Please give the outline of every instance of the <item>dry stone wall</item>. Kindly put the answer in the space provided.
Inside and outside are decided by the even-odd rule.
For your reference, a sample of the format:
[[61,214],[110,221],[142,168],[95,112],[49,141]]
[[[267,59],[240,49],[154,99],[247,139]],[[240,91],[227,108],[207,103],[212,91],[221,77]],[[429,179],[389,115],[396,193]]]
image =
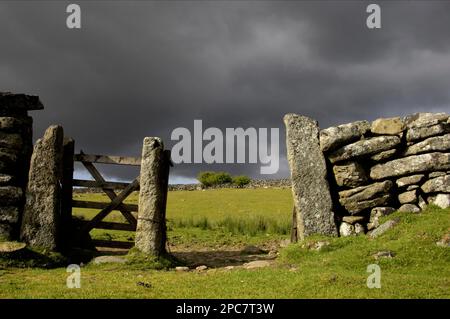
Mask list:
[[17,240],[19,235],[19,226],[21,221],[28,175],[29,164],[32,151],[32,118],[28,115],[28,111],[44,109],[38,97],[21,94],[4,93],[0,91],[0,239]]
[[328,128],[320,131],[320,146],[328,164],[328,177],[337,225],[341,236],[365,233],[373,230],[379,225],[378,220],[381,216],[389,214],[396,210],[407,212],[418,212],[431,203],[444,208],[450,206],[450,119],[447,113],[418,113],[402,118],[398,117],[377,119],[371,123],[367,121],[360,121]]

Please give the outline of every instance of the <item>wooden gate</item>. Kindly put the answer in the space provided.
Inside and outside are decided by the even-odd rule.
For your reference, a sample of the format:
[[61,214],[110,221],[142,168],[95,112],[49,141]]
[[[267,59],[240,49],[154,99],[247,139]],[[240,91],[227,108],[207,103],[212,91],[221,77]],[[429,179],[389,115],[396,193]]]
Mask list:
[[[66,191],[63,190],[63,194],[68,193],[70,187],[70,196],[71,204],[70,211],[73,207],[95,209],[101,210],[90,220],[81,222],[76,235],[79,239],[86,238],[91,230],[95,228],[100,229],[128,231],[136,231],[137,219],[131,212],[138,212],[138,205],[132,204],[124,204],[124,200],[133,192],[139,190],[139,175],[130,183],[116,182],[106,181],[94,165],[94,163],[122,165],[140,166],[142,158],[134,157],[128,157],[97,155],[84,154],[81,150],[80,154],[73,155],[73,161],[82,163],[94,180],[88,180],[72,179],[72,185],[66,185]],[[73,187],[99,188],[109,197],[110,202],[81,201],[72,198],[72,191]],[[129,248],[134,247],[134,242],[98,240],[91,240],[96,247]],[[108,222],[102,221],[114,210],[119,211],[128,223]],[[66,198],[68,199],[69,195],[65,194]],[[73,170],[73,162],[72,163],[72,172]]]

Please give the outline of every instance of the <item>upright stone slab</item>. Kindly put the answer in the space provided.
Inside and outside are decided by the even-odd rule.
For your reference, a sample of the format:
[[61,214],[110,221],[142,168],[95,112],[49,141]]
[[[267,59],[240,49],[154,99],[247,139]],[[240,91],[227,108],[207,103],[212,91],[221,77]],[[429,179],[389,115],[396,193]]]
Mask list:
[[159,256],[165,253],[166,235],[166,222],[165,217],[168,177],[168,163],[167,152],[164,151],[163,143],[160,138],[152,137],[145,137],[143,144],[140,181],[139,208],[135,244],[136,248],[142,252],[149,255]]
[[59,236],[58,232],[60,219],[60,185],[62,170],[63,138],[63,131],[62,127],[57,125],[48,127],[43,137],[36,142],[31,159],[28,187],[26,193],[26,200],[22,222],[21,232],[20,236],[21,240],[32,246],[53,250],[57,249],[59,245],[58,240]]
[[319,137],[319,129],[317,121],[304,116],[293,114],[287,114],[284,118],[284,122],[286,126],[286,132],[287,154],[291,171],[292,189],[296,213],[297,235],[301,239],[313,234],[319,234],[337,236],[337,230],[332,209],[332,200],[330,195],[325,158],[320,148]]

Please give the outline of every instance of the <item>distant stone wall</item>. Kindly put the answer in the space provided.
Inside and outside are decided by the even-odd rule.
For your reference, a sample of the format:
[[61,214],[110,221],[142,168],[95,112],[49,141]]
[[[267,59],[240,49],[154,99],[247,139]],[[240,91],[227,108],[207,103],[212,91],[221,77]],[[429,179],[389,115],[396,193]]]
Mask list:
[[29,164],[32,151],[32,118],[28,115],[28,111],[44,109],[38,97],[21,94],[4,93],[0,92],[0,238],[17,240],[19,235],[19,226],[22,215],[29,168]]
[[367,121],[361,121],[329,128],[320,132],[320,144],[329,164],[329,177],[340,233],[343,236],[371,231],[378,226],[378,217],[399,210],[405,212],[418,212],[431,203],[444,207],[450,206],[450,119],[447,113],[418,113],[402,118],[398,117],[377,119],[371,123]]
[[[291,186],[291,179],[252,179],[249,184],[239,187],[235,185],[231,184],[227,184],[208,187],[208,189],[234,188],[251,188],[249,189],[256,188],[287,188]],[[197,184],[173,184],[169,185],[169,191],[188,191],[201,190],[205,188],[199,183]]]
[[[378,219],[397,210],[405,212],[418,212],[431,203],[444,208],[450,206],[450,119],[447,113],[417,113],[409,116],[377,119],[371,123],[367,121],[359,121],[321,130],[318,138],[321,150],[326,160],[329,186],[333,204],[335,222],[341,236],[367,233],[378,227]],[[307,202],[312,200],[300,194],[301,200]],[[306,167],[311,163],[302,163]],[[312,143],[316,143],[315,137]]]

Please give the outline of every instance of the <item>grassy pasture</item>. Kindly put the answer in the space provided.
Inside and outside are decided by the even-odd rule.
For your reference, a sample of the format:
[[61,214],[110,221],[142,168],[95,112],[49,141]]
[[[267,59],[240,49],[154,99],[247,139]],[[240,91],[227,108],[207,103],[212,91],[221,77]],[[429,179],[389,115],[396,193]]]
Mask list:
[[[81,289],[67,289],[66,284],[67,273],[65,267],[52,269],[18,268],[0,266],[0,298],[450,298],[450,252],[448,247],[439,247],[435,243],[450,231],[450,209],[430,208],[419,214],[398,212],[386,217],[385,220],[398,217],[401,223],[381,236],[372,240],[364,236],[341,238],[311,237],[303,242],[281,249],[278,257],[271,267],[249,270],[241,268],[230,270],[219,268],[201,272],[177,272],[173,270],[151,270],[142,265],[124,264],[86,265],[81,268]],[[261,189],[257,190],[219,190],[200,192],[170,192],[168,218],[174,223],[169,233],[169,240],[191,248],[200,247],[214,249],[220,246],[243,244],[248,239],[258,244],[275,239],[289,237],[280,233],[257,230],[254,236],[237,232],[233,236],[221,222],[228,217],[250,221],[250,216],[264,216],[269,222],[285,220],[288,224],[290,219],[291,202],[289,190]],[[371,264],[379,264],[381,271],[381,289],[369,289],[365,283],[369,275],[366,268]],[[330,244],[319,251],[307,249],[309,243],[324,239]],[[391,258],[374,259],[373,254],[385,250],[391,250],[395,256]],[[247,229],[260,229],[259,223],[248,222]],[[207,227],[202,220],[205,216],[207,220]],[[89,214],[83,210],[79,214]],[[205,242],[210,239],[213,244]]]

